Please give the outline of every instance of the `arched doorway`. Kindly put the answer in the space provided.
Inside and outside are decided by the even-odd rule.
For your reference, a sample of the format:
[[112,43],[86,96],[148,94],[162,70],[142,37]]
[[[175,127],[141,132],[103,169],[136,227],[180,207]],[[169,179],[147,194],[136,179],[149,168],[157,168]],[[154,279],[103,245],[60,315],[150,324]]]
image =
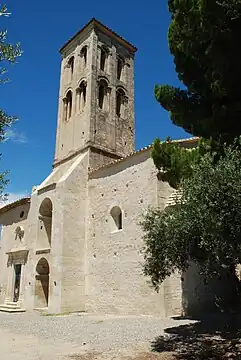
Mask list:
[[35,284],[35,308],[44,308],[48,307],[49,291],[49,266],[48,262],[45,258],[41,258],[38,262],[36,267]]

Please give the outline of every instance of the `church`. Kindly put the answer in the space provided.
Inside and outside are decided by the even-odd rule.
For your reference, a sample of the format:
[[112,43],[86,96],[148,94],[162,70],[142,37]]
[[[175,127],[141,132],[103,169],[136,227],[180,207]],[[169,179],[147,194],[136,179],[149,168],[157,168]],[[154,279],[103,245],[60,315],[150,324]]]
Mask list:
[[[181,276],[174,275],[164,281],[158,293],[151,288],[148,278],[143,275],[143,247],[142,230],[139,223],[144,212],[149,206],[159,206],[162,210],[173,202],[173,189],[166,183],[157,179],[157,171],[150,156],[151,146],[135,151],[134,86],[134,64],[136,47],[94,18],[60,49],[61,59],[61,67],[55,154],[52,172],[40,185],[33,187],[31,197],[24,198],[0,208],[0,221],[2,228],[0,247],[0,311],[12,312],[41,310],[51,314],[74,312],[83,312],[105,314],[136,314],[166,316],[183,314],[183,286]],[[197,138],[179,140],[180,146],[191,147],[195,146]],[[196,306],[198,297],[193,295],[193,306]]]

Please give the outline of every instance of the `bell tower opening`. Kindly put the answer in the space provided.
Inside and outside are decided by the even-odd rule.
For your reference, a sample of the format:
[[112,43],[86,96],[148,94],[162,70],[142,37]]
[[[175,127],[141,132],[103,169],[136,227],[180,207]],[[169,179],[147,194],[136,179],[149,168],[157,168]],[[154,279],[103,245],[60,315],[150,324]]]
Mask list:
[[126,156],[134,151],[134,60],[136,48],[127,41],[97,20],[93,19],[60,49],[62,58],[60,81],[58,119],[54,168],[63,161],[67,161],[69,157],[73,158],[74,154],[89,150],[89,167],[105,164],[114,159]]

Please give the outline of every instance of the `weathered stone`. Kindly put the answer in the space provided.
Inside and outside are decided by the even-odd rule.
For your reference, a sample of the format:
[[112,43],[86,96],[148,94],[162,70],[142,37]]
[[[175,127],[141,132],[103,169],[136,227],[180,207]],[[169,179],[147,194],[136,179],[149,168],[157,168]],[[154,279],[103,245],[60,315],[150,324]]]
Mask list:
[[[6,206],[0,210],[0,221],[3,226],[0,255],[0,304],[15,300],[21,309],[48,308],[49,313],[61,313],[75,311],[84,311],[104,313],[137,314],[156,314],[162,316],[182,313],[182,284],[179,276],[173,276],[164,282],[158,293],[151,289],[142,273],[143,248],[142,233],[139,223],[143,212],[151,205],[164,209],[173,191],[168,184],[158,180],[156,169],[150,157],[150,147],[134,153],[134,56],[136,49],[116,34],[95,20],[93,20],[61,49],[62,59],[60,82],[59,104],[55,159],[52,173],[41,185],[33,188],[31,198]],[[16,229],[19,225],[23,231],[23,238],[16,236]],[[196,141],[192,139],[183,141],[183,146],[190,146]],[[16,271],[16,265],[21,265],[21,273]]]

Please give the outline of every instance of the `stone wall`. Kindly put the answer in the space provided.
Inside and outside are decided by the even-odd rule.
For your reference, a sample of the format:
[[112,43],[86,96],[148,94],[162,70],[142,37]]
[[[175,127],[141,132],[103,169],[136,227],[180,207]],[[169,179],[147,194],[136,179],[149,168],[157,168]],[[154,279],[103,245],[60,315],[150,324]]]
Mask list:
[[[58,121],[56,139],[55,164],[74,153],[90,145],[110,153],[110,157],[114,156],[119,157],[127,155],[134,151],[134,140],[135,136],[134,121],[134,50],[130,50],[130,47],[124,45],[124,42],[116,36],[107,36],[102,32],[97,24],[93,22],[92,26],[87,27],[66,46],[61,52],[62,58],[61,67],[58,109]],[[66,101],[70,91],[72,95],[71,116],[65,117]],[[83,81],[86,87],[86,92],[85,99],[80,108],[80,87]],[[121,103],[122,112],[117,116],[117,92],[120,91],[123,95]],[[105,106],[101,108],[99,100],[100,96],[99,91],[101,84],[104,84],[104,102]],[[117,71],[117,64],[120,57],[123,63],[122,76],[118,80]],[[101,67],[101,55],[104,48],[106,55],[106,64],[103,70]],[[84,47],[86,50],[86,62],[83,67],[83,58],[81,54]],[[94,163],[94,158],[93,156],[91,166],[95,167],[103,163]],[[71,71],[70,59],[73,59],[73,67]]]
[[[28,221],[27,219],[29,211],[30,203],[21,205],[8,211],[0,216],[0,222],[2,225],[2,234],[0,242],[0,304],[4,302],[7,292],[8,283],[10,275],[10,271],[13,276],[13,267],[8,264],[9,257],[7,253],[14,249],[23,248],[27,246],[28,237],[29,233]],[[16,234],[16,230],[20,225],[24,231],[24,235],[21,240]]]
[[88,204],[87,192],[88,152],[80,156],[58,184],[57,188],[59,225],[60,225],[58,237],[59,245],[61,249],[61,312],[70,311],[85,311],[85,272],[86,222],[87,202]]
[[[143,248],[142,231],[139,225],[142,215],[149,206],[157,206],[161,200],[163,208],[169,194],[167,186],[163,182],[162,197],[157,196],[159,186],[154,165],[150,155],[150,151],[144,151],[114,165],[95,172],[90,176],[89,185],[88,235],[87,252],[87,310],[96,312],[130,314],[157,314],[163,316],[181,313],[181,286],[180,277],[174,276],[164,282],[160,288],[160,292],[156,293],[147,283],[149,279],[144,277],[142,270],[143,258]],[[116,206],[122,210],[122,229],[113,231],[113,221],[110,210]]]

